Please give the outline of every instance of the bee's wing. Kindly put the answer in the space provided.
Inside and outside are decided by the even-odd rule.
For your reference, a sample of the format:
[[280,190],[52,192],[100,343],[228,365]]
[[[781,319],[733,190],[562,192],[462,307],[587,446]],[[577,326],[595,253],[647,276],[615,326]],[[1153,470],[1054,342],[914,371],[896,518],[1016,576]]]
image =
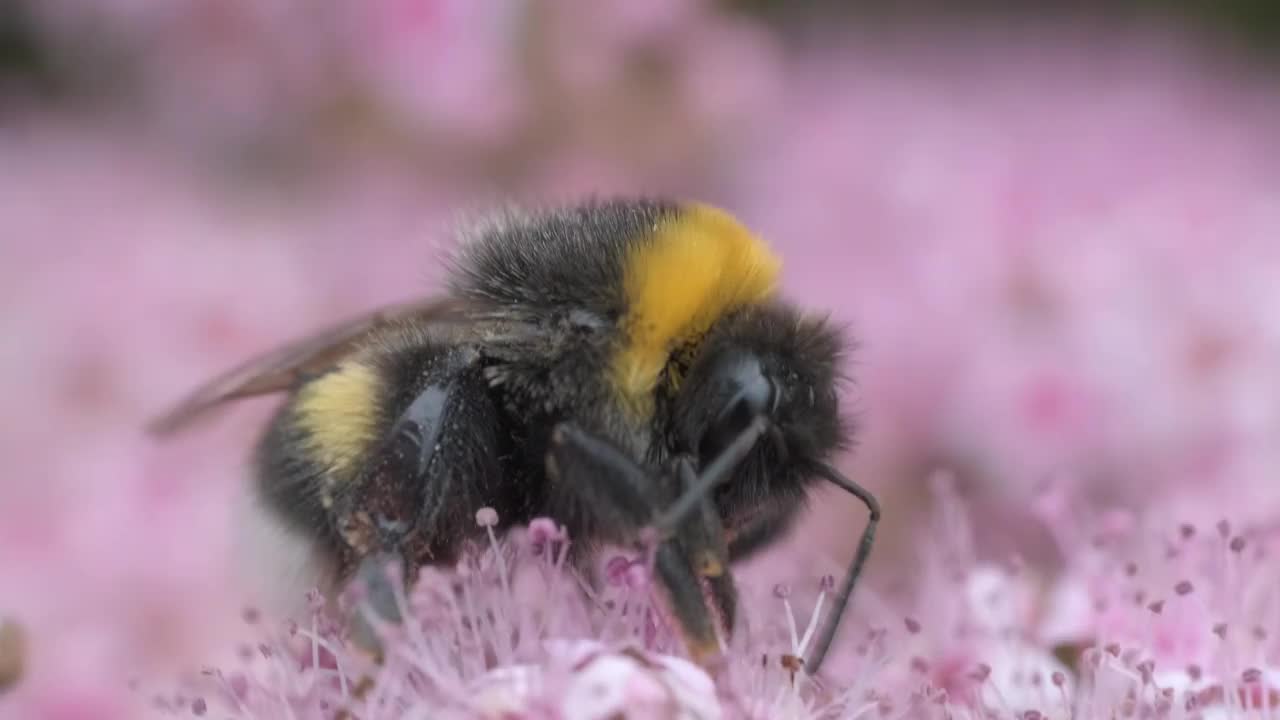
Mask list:
[[153,435],[168,435],[181,431],[212,411],[234,400],[293,389],[302,378],[333,366],[359,346],[360,341],[373,331],[395,324],[409,322],[427,326],[466,322],[470,311],[463,301],[439,296],[381,308],[295,340],[257,357],[205,383],[167,412],[151,421],[147,427]]

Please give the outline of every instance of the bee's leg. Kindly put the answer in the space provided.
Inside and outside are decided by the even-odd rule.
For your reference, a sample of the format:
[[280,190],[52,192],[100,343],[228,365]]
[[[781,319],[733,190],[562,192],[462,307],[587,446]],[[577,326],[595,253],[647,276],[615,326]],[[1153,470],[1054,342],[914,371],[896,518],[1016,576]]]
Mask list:
[[[659,508],[668,498],[685,494],[698,480],[690,460],[684,457],[678,460],[675,474],[678,484],[672,486],[670,477],[644,468],[609,442],[570,423],[562,423],[553,430],[547,462],[548,477],[590,508],[592,517],[602,526],[603,535],[614,542],[630,542],[636,540],[637,533],[647,528],[658,529]],[[691,561],[700,576],[721,575],[729,560],[718,512],[708,497],[693,507],[697,511],[682,517],[679,525],[663,528],[656,538],[664,541],[673,538],[691,550]]]
[[759,416],[752,422],[718,455],[707,464],[694,482],[684,489],[681,495],[664,513],[657,521],[659,529],[667,532],[683,523],[692,514],[698,511],[701,505],[709,498],[716,487],[730,479],[735,468],[754,448],[758,440],[768,429],[767,421]]
[[720,648],[715,626],[704,596],[702,582],[683,547],[677,543],[667,542],[659,546],[655,559],[655,570],[660,583],[665,589],[682,638],[693,660],[699,664],[705,665],[719,654]]
[[[637,533],[653,526],[659,501],[676,494],[665,476],[649,472],[611,444],[571,424],[563,424],[554,431],[548,461],[548,474],[557,482],[572,488],[602,525],[603,535],[615,541],[633,541]],[[671,610],[682,637],[695,661],[704,664],[719,653],[719,640],[703,591],[703,578],[710,580],[716,604],[730,624],[736,599],[718,514],[708,500],[699,512],[686,519],[670,533],[659,537],[655,555],[655,572],[670,601]],[[683,485],[696,481],[688,461],[680,461],[677,476]]]
[[[397,589],[392,583],[392,568],[404,577],[406,565],[402,552],[393,549],[364,556],[356,570],[352,580],[363,585],[365,592],[363,600],[371,611],[382,623],[399,624],[402,619],[396,596]],[[351,625],[351,640],[358,646],[380,658],[382,649],[378,634],[365,615],[357,609]]]
[[[732,558],[719,511],[710,497],[706,497],[700,505],[700,511],[676,528],[676,536],[680,544],[689,551],[697,575],[706,581],[711,600],[717,610],[726,636],[732,636],[736,619],[737,591],[730,565]],[[696,485],[697,477],[691,458],[684,457],[677,460],[677,475],[680,481],[680,492],[687,492]]]
[[[828,466],[822,465],[816,468],[816,473],[828,481],[853,495],[866,505],[870,513],[868,522],[863,531],[855,555],[851,560],[821,630],[815,637],[815,645],[810,657],[804,660],[807,672],[817,675],[835,638],[849,600],[871,552],[881,512],[876,498],[868,491]],[[729,527],[729,557],[733,561],[743,558],[767,544],[789,529],[797,509],[794,505],[778,504]],[[708,482],[708,472],[704,472],[691,492],[687,490],[677,505],[691,501],[690,495],[714,486],[714,482]],[[732,445],[723,455],[728,456],[733,449]],[[669,511],[666,517],[674,516],[676,511]],[[746,434],[738,439],[745,442]]]
[[553,430],[546,462],[547,475],[556,486],[553,493],[561,489],[586,508],[603,539],[623,543],[634,541],[638,532],[648,525],[656,512],[655,496],[662,490],[659,479],[653,476],[611,443],[570,423],[562,423]]
[[[408,374],[423,378],[380,444],[370,453],[361,473],[334,504],[334,528],[356,558],[355,576],[364,581],[368,606],[384,620],[395,624],[400,619],[395,600],[397,591],[386,574],[387,563],[399,563],[404,583],[412,585],[422,564],[455,562],[466,540],[479,534],[474,512],[490,505],[502,515],[512,512],[515,501],[499,462],[499,420],[495,404],[477,366],[452,364],[447,354],[421,357],[421,367],[405,369]],[[370,641],[372,633],[367,627],[360,634]]]
[[731,638],[735,629],[738,600],[738,593],[732,572],[727,567],[725,572],[717,576],[707,577],[707,587],[720,619],[726,638]]
[[[683,545],[695,550],[694,565],[701,577],[713,577],[721,575],[728,570],[729,556],[724,529],[720,515],[710,495],[703,497],[692,514],[671,530]],[[679,497],[693,489],[698,480],[691,458],[681,457],[676,464]]]

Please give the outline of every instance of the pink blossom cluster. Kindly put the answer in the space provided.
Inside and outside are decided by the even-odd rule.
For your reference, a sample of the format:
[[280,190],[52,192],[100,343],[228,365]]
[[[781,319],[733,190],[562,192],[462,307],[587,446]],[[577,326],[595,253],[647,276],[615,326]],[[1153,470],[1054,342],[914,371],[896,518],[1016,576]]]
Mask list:
[[[1194,49],[1185,36],[1075,28],[908,28],[787,35],[703,1],[498,3],[380,0],[363,3],[50,1],[32,5],[51,45],[91,70],[107,61],[117,100],[98,112],[29,101],[0,125],[0,461],[0,718],[127,718],[142,714],[310,718],[349,704],[371,717],[460,716],[607,717],[617,702],[647,716],[809,718],[1268,717],[1277,694],[1275,537],[1280,459],[1280,90],[1245,64]],[[848,403],[865,429],[843,469],[880,494],[886,513],[880,544],[823,678],[794,677],[781,658],[798,653],[827,575],[839,575],[863,517],[854,504],[822,496],[793,539],[743,570],[745,628],[716,676],[685,663],[643,578],[604,587],[607,608],[519,534],[480,548],[461,569],[440,570],[406,599],[429,639],[394,634],[389,664],[375,669],[320,617],[291,629],[255,612],[247,624],[231,550],[246,455],[270,403],[249,403],[194,435],[158,446],[140,432],[145,420],[204,377],[336,317],[436,288],[454,219],[499,201],[554,202],[612,192],[662,193],[706,199],[731,209],[782,251],[787,294],[848,324],[856,341]],[[516,578],[559,588],[551,593],[501,587]],[[468,588],[475,606],[448,609],[456,587]],[[378,676],[365,700],[351,700],[364,675]],[[172,680],[173,671],[207,666],[210,674]]]
[[[1168,529],[1121,513],[1087,519],[1046,511],[1043,521],[1056,529],[1084,528],[1087,536],[1063,536],[1074,565],[1058,576],[1044,576],[1015,559],[995,564],[972,556],[972,521],[948,474],[937,474],[932,483],[938,502],[919,549],[920,580],[908,595],[893,600],[865,587],[845,624],[843,648],[816,678],[806,675],[801,662],[822,616],[829,579],[816,588],[811,611],[797,615],[791,588],[778,584],[767,597],[753,596],[720,663],[704,669],[680,658],[681,647],[642,557],[618,553],[602,564],[599,583],[591,584],[564,562],[572,539],[545,518],[500,539],[490,530],[488,547],[476,547],[455,570],[427,570],[409,593],[396,593],[400,624],[385,623],[354,587],[338,601],[342,618],[359,612],[378,630],[382,660],[351,642],[348,627],[318,593],[312,595],[309,618],[268,629],[259,610],[246,610],[242,618],[253,630],[228,664],[208,666],[171,687],[137,688],[157,716],[326,717],[345,712],[355,717],[530,718],[769,718],[800,720],[870,718],[1189,718],[1263,717],[1280,707],[1280,683],[1273,621],[1280,579],[1269,557],[1277,548],[1272,530],[1233,527],[1225,518],[1204,533],[1190,524]],[[496,513],[483,509],[476,519],[491,529]]]

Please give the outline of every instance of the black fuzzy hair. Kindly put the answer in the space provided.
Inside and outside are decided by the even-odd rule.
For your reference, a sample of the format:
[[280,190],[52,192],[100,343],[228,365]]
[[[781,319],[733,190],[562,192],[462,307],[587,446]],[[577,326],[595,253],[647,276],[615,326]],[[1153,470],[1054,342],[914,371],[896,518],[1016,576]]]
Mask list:
[[661,199],[637,200],[609,199],[556,209],[528,212],[511,209],[491,216],[463,232],[465,242],[450,263],[450,289],[454,294],[511,309],[539,312],[585,309],[599,314],[605,319],[615,318],[624,311],[623,280],[628,253],[635,245],[650,237],[659,224],[679,211],[679,204]]

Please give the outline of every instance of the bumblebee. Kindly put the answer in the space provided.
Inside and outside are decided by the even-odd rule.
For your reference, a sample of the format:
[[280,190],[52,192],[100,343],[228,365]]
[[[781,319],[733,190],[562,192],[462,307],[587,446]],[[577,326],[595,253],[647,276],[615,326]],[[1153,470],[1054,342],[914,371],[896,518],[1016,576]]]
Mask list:
[[207,383],[151,426],[159,434],[172,434],[232,400],[274,393],[288,394],[263,434],[254,454],[255,491],[281,527],[315,547],[338,583],[360,575],[374,559],[397,558],[410,576],[423,565],[451,563],[479,532],[473,514],[482,507],[495,508],[504,528],[548,515],[567,527],[578,551],[656,537],[654,569],[691,656],[706,664],[733,629],[737,598],[730,565],[773,543],[792,527],[814,485],[826,479],[865,503],[871,516],[806,669],[817,674],[871,547],[880,511],[874,496],[830,467],[830,457],[850,444],[852,428],[839,406],[840,367],[847,340],[823,318],[811,316],[777,296],[780,262],[767,245],[729,214],[707,205],[652,199],[613,199],[533,212],[508,209],[464,230],[460,251],[449,258],[446,291],[436,296],[378,310],[286,345]]

